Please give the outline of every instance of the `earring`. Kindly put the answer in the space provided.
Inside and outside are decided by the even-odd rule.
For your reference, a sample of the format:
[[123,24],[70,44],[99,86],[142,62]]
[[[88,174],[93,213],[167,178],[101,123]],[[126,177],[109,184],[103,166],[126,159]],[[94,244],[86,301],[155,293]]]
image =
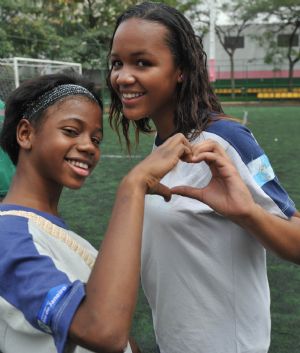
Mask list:
[[180,74],[178,80],[178,82],[183,82],[183,74]]

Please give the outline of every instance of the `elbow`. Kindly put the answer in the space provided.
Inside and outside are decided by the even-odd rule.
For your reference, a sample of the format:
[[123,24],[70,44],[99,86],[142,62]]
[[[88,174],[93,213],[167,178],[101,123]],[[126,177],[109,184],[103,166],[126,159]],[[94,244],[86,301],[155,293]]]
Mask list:
[[101,320],[101,322],[94,320],[90,318],[89,322],[84,325],[80,325],[76,331],[74,330],[70,333],[70,337],[73,342],[94,352],[105,353],[123,353],[127,346],[129,338],[129,332],[125,329],[109,322],[111,320]]
[[278,253],[278,256],[284,260],[287,261],[291,262],[297,265],[300,265],[300,249],[294,249],[291,251],[282,253]]
[[297,265],[300,265],[300,254],[299,254],[292,256],[284,258],[284,259],[293,263]]

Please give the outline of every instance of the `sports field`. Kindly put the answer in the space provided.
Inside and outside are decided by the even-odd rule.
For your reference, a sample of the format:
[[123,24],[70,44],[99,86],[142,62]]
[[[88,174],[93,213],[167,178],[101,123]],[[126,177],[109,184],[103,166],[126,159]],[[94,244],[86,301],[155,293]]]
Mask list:
[[[140,147],[132,152],[133,158],[126,157],[126,152],[122,151],[116,136],[111,130],[105,120],[104,142],[101,147],[103,157],[93,174],[82,189],[78,191],[65,190],[60,206],[60,212],[71,228],[85,237],[98,247],[104,234],[114,200],[116,188],[123,175],[151,150],[153,136],[142,136],[140,142]],[[300,106],[289,107],[285,106],[277,107],[240,107],[225,107],[225,112],[235,117],[242,118],[245,110],[248,111],[248,126],[269,157],[276,173],[298,208],[300,207]],[[270,353],[296,353],[300,351],[300,267],[279,259],[272,254],[268,254],[268,271],[271,290],[272,304],[271,308],[272,318],[272,341]],[[141,348],[143,353],[155,353],[155,346],[150,313],[145,299],[141,290],[133,327],[133,333]]]

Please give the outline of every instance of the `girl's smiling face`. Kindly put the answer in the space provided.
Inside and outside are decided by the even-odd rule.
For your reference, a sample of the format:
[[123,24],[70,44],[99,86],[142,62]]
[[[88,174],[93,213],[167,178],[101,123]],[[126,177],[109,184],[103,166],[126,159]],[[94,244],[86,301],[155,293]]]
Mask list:
[[100,106],[85,97],[73,96],[56,103],[47,109],[45,118],[38,127],[34,129],[31,141],[30,157],[36,171],[35,175],[48,183],[55,185],[59,187],[65,186],[71,188],[80,188],[85,180],[91,173],[98,161],[100,156],[100,152],[99,145],[102,139],[102,112]]
[[137,120],[147,117],[153,120],[160,136],[172,133],[174,129],[174,112],[176,101],[176,88],[182,79],[180,69],[176,66],[171,52],[167,44],[168,29],[163,25],[153,21],[131,18],[121,23],[117,29],[114,36],[110,57],[111,63],[111,70],[110,79],[112,87],[118,95],[122,103],[123,109],[123,114],[130,120]]

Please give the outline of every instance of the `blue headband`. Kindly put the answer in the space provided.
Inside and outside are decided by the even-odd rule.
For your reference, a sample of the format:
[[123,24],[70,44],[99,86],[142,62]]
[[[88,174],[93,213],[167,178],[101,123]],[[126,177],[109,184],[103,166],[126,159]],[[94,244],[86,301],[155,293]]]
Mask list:
[[47,108],[53,104],[58,100],[64,97],[68,96],[79,95],[85,96],[89,98],[98,104],[99,104],[95,97],[89,90],[84,87],[78,85],[72,84],[63,84],[56,87],[49,91],[48,91],[34,101],[30,103],[27,107],[23,116],[30,120],[35,114]]

